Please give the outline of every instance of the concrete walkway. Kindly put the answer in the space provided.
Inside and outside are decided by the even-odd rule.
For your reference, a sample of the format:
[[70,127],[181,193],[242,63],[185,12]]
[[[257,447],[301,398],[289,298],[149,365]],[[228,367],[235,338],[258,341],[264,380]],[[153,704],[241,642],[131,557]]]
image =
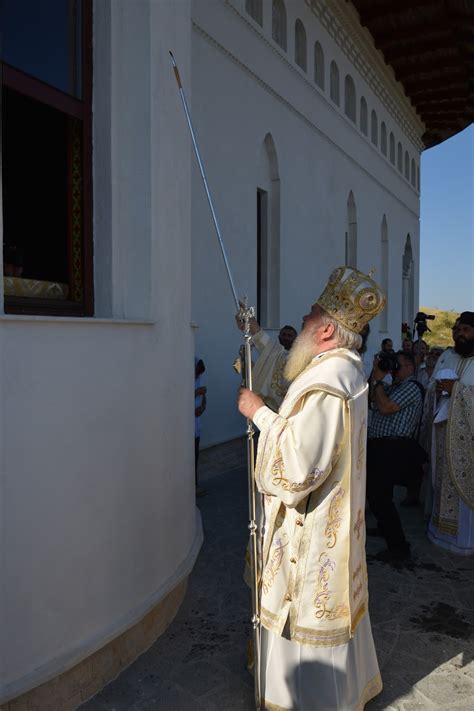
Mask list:
[[[246,639],[249,635],[249,594],[242,580],[243,556],[247,538],[247,492],[244,441],[240,440],[207,450],[201,454],[200,479],[208,494],[197,500],[203,516],[205,542],[191,578],[185,601],[170,628],[150,649],[98,695],[81,707],[82,711],[248,711],[254,710],[252,680],[245,668]],[[381,539],[368,539],[370,614],[384,685],[383,693],[366,706],[366,711],[417,711],[432,709],[451,711],[474,709],[474,561],[456,557],[435,548],[426,540],[421,511],[410,509],[402,512],[405,531],[411,542],[416,562],[409,566],[393,567],[370,559],[384,545]],[[316,701],[314,711],[331,711],[318,708]]]

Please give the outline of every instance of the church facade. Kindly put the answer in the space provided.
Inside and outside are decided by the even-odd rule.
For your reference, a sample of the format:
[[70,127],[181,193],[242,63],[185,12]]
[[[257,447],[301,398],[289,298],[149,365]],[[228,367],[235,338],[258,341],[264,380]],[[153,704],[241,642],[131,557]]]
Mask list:
[[[281,326],[289,323],[297,329],[333,267],[346,263],[368,272],[372,270],[388,295],[388,306],[371,327],[368,358],[378,350],[382,338],[391,337],[400,348],[402,322],[412,323],[417,309],[419,262],[419,187],[423,124],[365,28],[361,27],[356,9],[348,2],[252,2],[233,0],[211,3],[196,0],[192,7],[192,110],[194,123],[237,289],[256,307],[259,321],[276,336]],[[203,442],[212,444],[240,435],[243,423],[233,407],[238,380],[230,368],[241,341],[232,317],[234,306],[199,175],[193,165],[192,215],[193,287],[192,315],[196,326],[196,349],[206,362],[209,387],[208,410],[203,420]]]

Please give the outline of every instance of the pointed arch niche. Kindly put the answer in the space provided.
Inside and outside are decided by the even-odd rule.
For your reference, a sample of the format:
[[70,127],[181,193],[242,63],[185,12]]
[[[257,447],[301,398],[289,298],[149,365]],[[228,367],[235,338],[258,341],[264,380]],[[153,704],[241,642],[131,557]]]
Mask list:
[[388,329],[388,312],[389,304],[388,300],[389,288],[389,253],[388,230],[386,217],[384,214],[381,225],[381,265],[380,284],[385,294],[387,299],[385,307],[380,315],[380,330],[386,332]]
[[347,203],[347,230],[345,234],[345,264],[352,267],[357,267],[357,217],[356,206],[354,196],[352,191],[350,191]]
[[340,105],[340,97],[339,74],[339,70],[337,65],[335,61],[332,61],[330,67],[330,97],[333,102],[338,106]]
[[368,110],[366,100],[362,95],[360,102],[360,127],[363,134],[367,136],[368,134]]
[[272,5],[272,38],[283,50],[287,51],[287,17],[286,8],[283,0],[273,0]]
[[348,74],[345,78],[344,108],[345,113],[347,117],[355,123],[356,121],[356,91],[354,82],[351,76]]
[[402,322],[405,322],[409,324],[413,321],[414,315],[413,307],[414,305],[414,268],[413,253],[410,235],[408,234],[406,239],[402,262]]
[[245,7],[246,7],[246,11],[259,25],[263,27],[263,0],[246,0]]
[[277,152],[272,136],[268,132],[263,142],[260,153],[256,196],[257,208],[257,223],[256,228],[257,246],[257,317],[262,326],[273,329],[279,328],[280,312],[280,181]]
[[301,20],[297,19],[295,23],[295,62],[303,71],[307,72],[307,40],[305,28]]
[[317,40],[314,45],[314,80],[317,85],[324,91],[325,85],[325,76],[324,53],[320,43]]

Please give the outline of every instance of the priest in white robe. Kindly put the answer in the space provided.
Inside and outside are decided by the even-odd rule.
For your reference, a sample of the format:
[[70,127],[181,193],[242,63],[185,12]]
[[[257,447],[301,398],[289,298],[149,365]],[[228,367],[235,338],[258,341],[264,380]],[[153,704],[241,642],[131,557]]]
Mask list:
[[[278,410],[286,394],[289,384],[284,376],[284,372],[289,352],[296,338],[297,333],[293,326],[285,325],[280,329],[278,341],[274,341],[260,326],[255,318],[251,318],[249,326],[252,337],[252,344],[258,352],[258,357],[253,367],[253,391],[258,393],[266,405],[274,411]],[[244,325],[237,314],[236,321],[239,329],[243,331]]]
[[253,369],[253,378],[254,390],[259,393],[266,405],[277,412],[286,394],[289,384],[283,375],[292,343],[288,349],[280,340],[276,342],[260,327],[256,320],[252,319],[250,326],[252,335],[252,342],[258,352],[259,356]]
[[[427,407],[431,408],[432,428],[431,451],[431,467],[433,491],[432,513],[427,536],[435,544],[456,554],[468,556],[474,555],[474,312],[463,312],[458,320],[458,326],[453,336],[455,340],[454,348],[446,351],[439,357],[433,376],[437,381],[437,385],[433,384],[427,392]],[[437,376],[451,371],[456,376],[440,380]]]
[[273,412],[256,393],[242,388],[239,398],[239,408],[242,414],[252,419],[260,431],[255,478],[262,497],[262,519],[260,549],[260,615],[262,627],[262,655],[261,666],[262,708],[284,711],[359,711],[381,690],[382,686],[369,620],[364,521],[367,405],[367,385],[357,348],[361,345],[360,331],[385,305],[385,296],[371,278],[352,268],[340,267],[332,273],[326,288],[303,321],[303,330],[290,351],[285,374],[291,384],[278,413]]

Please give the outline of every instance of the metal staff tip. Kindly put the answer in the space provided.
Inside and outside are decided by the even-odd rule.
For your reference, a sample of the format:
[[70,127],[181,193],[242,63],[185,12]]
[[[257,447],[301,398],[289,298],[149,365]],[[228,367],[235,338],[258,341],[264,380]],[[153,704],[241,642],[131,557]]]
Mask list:
[[190,133],[193,146],[207,198],[213,222],[227,273],[233,296],[238,312],[240,308],[239,301],[231,273],[215,211],[208,183],[197,142],[183,87],[182,86],[178,69],[172,52],[169,51],[172,61],[174,71],[188,126]]
[[173,52],[169,51],[172,60],[173,68],[175,76],[178,86],[179,89],[182,89],[182,85],[178,68],[174,58]]

